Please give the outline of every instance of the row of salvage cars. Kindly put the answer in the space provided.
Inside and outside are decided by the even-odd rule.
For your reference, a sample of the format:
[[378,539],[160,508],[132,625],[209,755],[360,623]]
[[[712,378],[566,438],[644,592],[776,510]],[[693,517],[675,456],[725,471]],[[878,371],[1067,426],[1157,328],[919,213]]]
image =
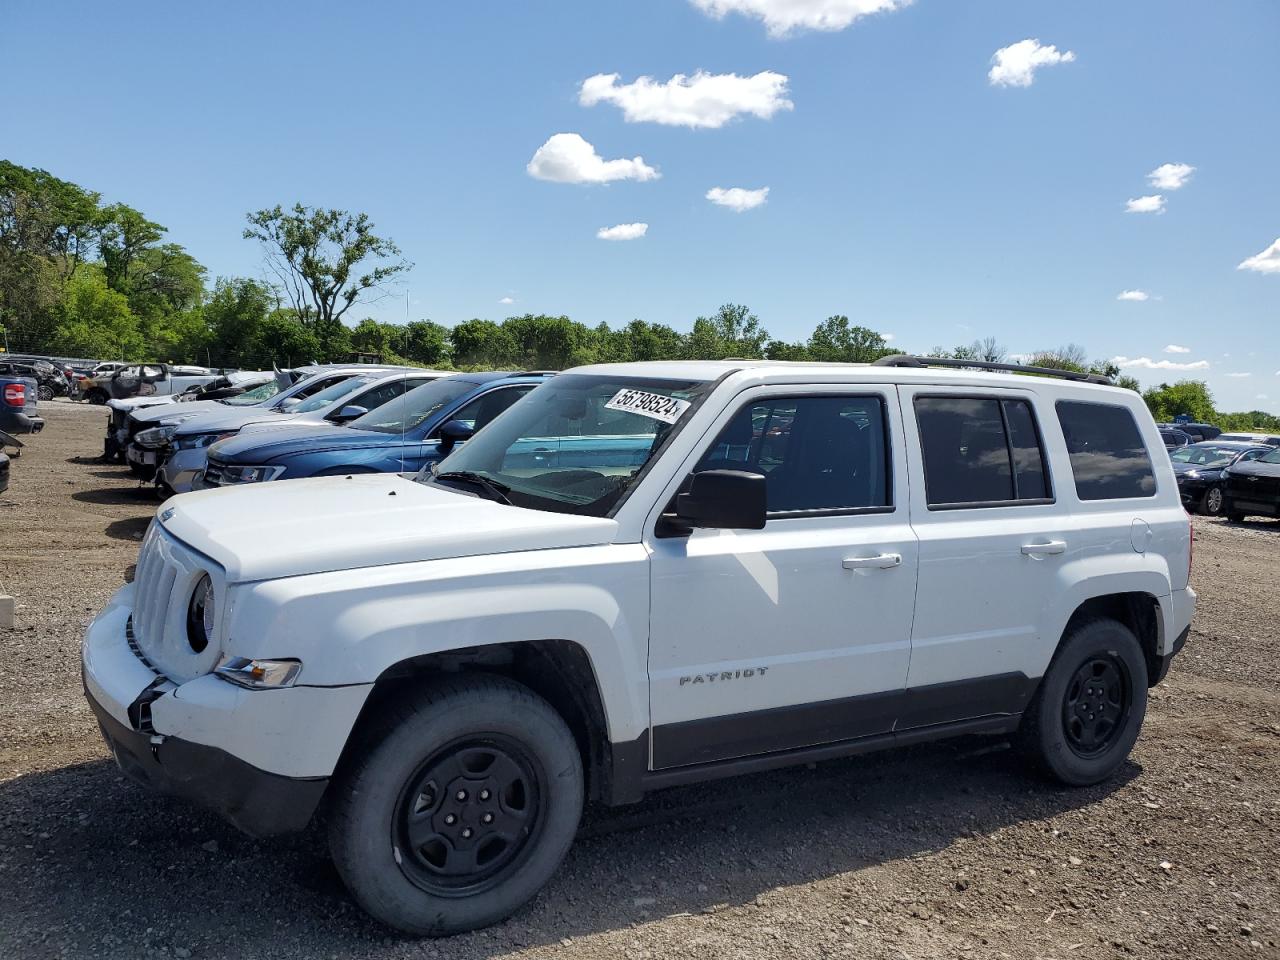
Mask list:
[[[123,461],[142,482],[152,483],[161,498],[198,489],[293,478],[378,473],[415,474],[437,461],[552,374],[548,372],[494,372],[458,374],[431,369],[362,364],[334,364],[228,375],[229,382],[210,394],[176,398],[143,397],[111,401],[103,457]],[[530,458],[546,458],[551,451],[529,451]]]

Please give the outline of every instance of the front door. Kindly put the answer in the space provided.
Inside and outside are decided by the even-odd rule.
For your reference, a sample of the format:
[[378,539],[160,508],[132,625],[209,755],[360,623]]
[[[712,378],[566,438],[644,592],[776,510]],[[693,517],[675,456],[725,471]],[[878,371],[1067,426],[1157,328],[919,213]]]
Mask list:
[[747,392],[707,435],[715,439],[689,461],[688,470],[733,469],[763,473],[767,476],[768,518],[763,530],[697,530],[686,536],[650,535],[652,600],[649,662],[653,769],[663,769],[840,741],[892,731],[907,675],[918,550],[910,524],[900,413],[894,388],[822,385],[802,390],[763,388]]

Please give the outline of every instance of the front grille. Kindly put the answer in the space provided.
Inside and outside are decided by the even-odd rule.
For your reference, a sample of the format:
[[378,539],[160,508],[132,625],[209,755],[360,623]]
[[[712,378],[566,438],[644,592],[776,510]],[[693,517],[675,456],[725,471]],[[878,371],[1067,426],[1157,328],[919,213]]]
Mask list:
[[1233,475],[1228,486],[1228,494],[1232,499],[1244,501],[1253,500],[1269,500],[1280,499],[1280,477],[1275,477],[1251,475]]
[[126,639],[130,649],[143,665],[159,676],[159,672],[143,652],[138,644],[134,628],[134,621],[131,615],[126,622]]

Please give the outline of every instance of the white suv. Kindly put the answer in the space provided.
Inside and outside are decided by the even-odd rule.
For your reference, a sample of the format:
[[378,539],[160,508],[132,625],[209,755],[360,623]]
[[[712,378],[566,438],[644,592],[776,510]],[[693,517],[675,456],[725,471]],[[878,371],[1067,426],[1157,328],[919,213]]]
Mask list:
[[146,536],[135,574],[88,629],[83,655],[86,692],[121,767],[137,779],[208,804],[254,835],[302,828],[324,801],[335,862],[356,899],[372,914],[407,932],[439,935],[489,924],[512,913],[549,879],[572,842],[584,802],[627,803],[661,787],[963,734],[1009,735],[1042,770],[1067,785],[1098,783],[1124,763],[1143,721],[1148,694],[1188,636],[1196,596],[1188,585],[1191,531],[1157,428],[1137,393],[1088,381],[947,368],[901,356],[870,366],[731,362],[660,362],[582,367],[544,382],[417,482],[392,475],[320,478],[193,493],[164,508]]

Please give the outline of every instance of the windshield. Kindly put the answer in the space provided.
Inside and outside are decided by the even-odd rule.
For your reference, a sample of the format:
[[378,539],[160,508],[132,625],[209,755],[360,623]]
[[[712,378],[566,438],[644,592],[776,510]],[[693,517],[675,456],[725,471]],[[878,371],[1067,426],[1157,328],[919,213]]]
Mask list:
[[374,410],[350,422],[348,426],[355,429],[397,434],[411,432],[453,400],[477,386],[473,382],[450,377],[432,381],[407,392],[380,406]]
[[274,381],[269,381],[261,385],[231,398],[227,398],[222,401],[224,404],[236,406],[249,406],[271,398],[281,391],[278,383]]
[[312,395],[307,399],[292,408],[289,412],[296,413],[307,413],[322,409],[359,388],[373,382],[375,378],[367,377],[352,377],[324,389]]
[[1210,467],[1216,467],[1229,465],[1241,451],[1232,448],[1220,447],[1207,447],[1196,445],[1192,445],[1178,450],[1169,455],[1174,462],[1185,463]]
[[1258,461],[1273,464],[1280,463],[1280,447],[1277,448],[1264,456],[1258,458]]
[[450,480],[446,474],[461,472],[501,485],[513,505],[558,512],[604,517],[628,493],[647,464],[710,386],[708,382],[637,378],[620,376],[559,375],[540,385],[440,463],[434,482],[471,491],[477,487],[464,479]]

